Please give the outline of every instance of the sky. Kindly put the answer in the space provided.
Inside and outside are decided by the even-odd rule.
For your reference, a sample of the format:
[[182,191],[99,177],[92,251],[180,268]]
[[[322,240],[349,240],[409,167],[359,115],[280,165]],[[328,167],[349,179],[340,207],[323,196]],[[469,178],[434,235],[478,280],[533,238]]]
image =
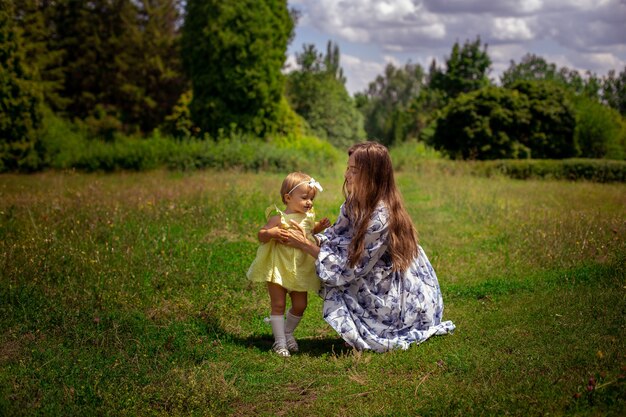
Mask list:
[[479,35],[482,44],[487,44],[487,51],[493,63],[489,77],[497,82],[501,73],[510,67],[511,61],[519,63],[527,53],[534,54],[557,66],[578,70],[582,75],[588,71],[603,77],[612,69],[619,73],[626,69],[626,0],[288,0],[288,6],[299,10],[300,18],[295,30],[295,37],[289,47],[287,63],[291,69],[296,67],[295,54],[303,51],[303,44],[315,44],[319,52],[325,53],[328,40],[338,45],[340,50],[340,63],[347,81],[346,86],[349,93],[363,92],[389,62],[399,68],[408,63],[419,64],[427,70],[434,59],[442,69],[455,41],[462,45],[467,41],[474,42]]

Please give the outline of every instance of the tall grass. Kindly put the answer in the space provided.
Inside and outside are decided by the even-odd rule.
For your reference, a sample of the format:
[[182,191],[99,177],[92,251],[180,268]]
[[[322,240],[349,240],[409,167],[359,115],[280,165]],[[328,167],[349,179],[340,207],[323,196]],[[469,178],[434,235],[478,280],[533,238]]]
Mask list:
[[326,169],[333,169],[339,158],[339,151],[329,143],[316,137],[300,136],[278,136],[272,139],[264,140],[244,134],[223,135],[216,138],[200,138],[190,137],[179,139],[164,135],[157,131],[144,138],[115,135],[109,140],[94,138],[88,130],[52,115],[46,117],[47,128],[41,139],[40,147],[43,158],[40,168],[50,168],[58,170],[74,169],[84,172],[109,172],[125,170],[142,171],[163,168],[185,171],[200,169],[238,169],[250,171],[273,171],[277,172],[318,169],[322,167]]
[[[438,273],[446,306],[445,317],[458,325],[455,335],[435,338],[411,349],[383,354],[351,352],[321,318],[321,300],[312,293],[308,310],[296,333],[302,352],[285,360],[271,353],[271,329],[263,321],[270,305],[264,287],[248,284],[244,275],[258,247],[255,236],[267,205],[280,202],[278,192],[284,174],[223,171],[159,172],[96,174],[58,173],[0,176],[0,415],[305,415],[623,415],[626,410],[626,333],[625,329],[626,185],[620,184],[573,183],[554,181],[521,181],[428,171],[399,173],[397,178],[425,249]],[[317,214],[334,219],[341,201],[341,173],[307,169],[325,188],[316,201]]]

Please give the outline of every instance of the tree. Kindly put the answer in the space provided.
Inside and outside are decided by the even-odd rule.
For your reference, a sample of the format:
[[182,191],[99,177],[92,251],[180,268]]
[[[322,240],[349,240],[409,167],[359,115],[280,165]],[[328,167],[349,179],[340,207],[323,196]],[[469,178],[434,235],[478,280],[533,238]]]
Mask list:
[[535,81],[542,80],[555,80],[559,75],[556,65],[553,63],[549,63],[542,57],[532,54],[526,54],[522,59],[520,63],[516,64],[514,60],[510,61],[509,68],[503,72],[500,78],[502,86],[509,88],[515,82],[523,80],[531,80]]
[[293,22],[287,8],[286,0],[243,0],[235,2],[227,2],[216,0],[188,0],[186,6],[186,17],[183,29],[182,44],[184,66],[191,81],[193,92],[191,109],[192,120],[204,131],[215,136],[221,130],[237,129],[262,135],[267,135],[277,128],[280,103],[284,87],[284,77],[281,70],[285,61],[287,45],[293,30]]
[[340,54],[338,46],[329,41],[327,45],[327,52],[325,56],[317,51],[314,45],[303,45],[303,53],[296,53],[296,60],[300,69],[291,72],[287,77],[286,96],[289,103],[295,112],[304,118],[315,135],[326,139],[336,147],[345,148],[358,141],[364,139],[365,135],[363,128],[363,117],[356,108],[354,101],[349,95],[345,87],[345,79],[340,64]]
[[420,94],[424,86],[424,72],[422,67],[418,64],[407,63],[403,68],[396,68],[391,62],[386,67],[383,75],[378,75],[374,82],[370,83],[367,91],[356,96],[359,107],[365,118],[365,129],[369,137],[375,138],[384,144],[388,145],[405,140],[409,136],[416,136],[419,132],[419,115],[414,112],[415,107],[409,109],[414,101]]
[[57,111],[64,108],[67,116],[86,124],[95,134],[110,138],[119,130],[129,133],[149,132],[162,122],[186,88],[179,51],[179,36],[180,16],[178,10],[178,0],[47,0],[25,0],[38,5],[46,20],[45,27],[49,35],[44,48],[49,53],[62,58],[54,68],[40,66],[42,73],[49,77],[55,71],[55,77],[61,79],[61,87],[57,93],[68,103],[64,106],[51,106]]
[[509,87],[517,81],[549,81],[557,83],[576,94],[582,94],[592,98],[598,98],[601,86],[601,82],[594,74],[587,72],[586,79],[575,70],[571,70],[566,67],[558,68],[556,64],[547,62],[544,58],[533,54],[526,54],[522,59],[518,65],[513,59],[508,69],[503,72],[500,78],[502,86]]
[[609,71],[608,75],[602,80],[602,99],[606,104],[619,112],[622,116],[626,117],[626,66],[618,75],[614,70]]
[[129,27],[130,35],[134,40],[128,44],[130,61],[126,68],[126,75],[122,79],[120,108],[124,119],[129,124],[138,125],[143,132],[149,132],[165,120],[181,97],[187,90],[187,81],[183,74],[180,52],[180,36],[178,28],[180,17],[176,0],[142,0],[137,11],[136,24]]
[[594,99],[582,96],[575,98],[575,102],[577,118],[576,129],[576,142],[580,150],[580,155],[587,158],[595,158],[626,159],[626,122],[620,115],[616,109],[606,106]]
[[69,100],[61,95],[64,80],[63,59],[64,51],[51,49],[51,40],[56,36],[54,24],[52,20],[56,3],[50,0],[21,0],[15,3],[15,9],[14,18],[15,24],[23,29],[22,34],[26,58],[33,70],[37,72],[43,95],[45,105],[55,111],[63,111]]
[[531,117],[529,109],[528,98],[524,95],[514,91],[496,87],[488,87],[473,92],[461,94],[444,108],[442,116],[438,121],[432,141],[436,149],[441,150],[456,159],[485,159],[524,158],[530,156],[530,150],[518,133],[526,129]]
[[578,155],[579,151],[575,142],[576,114],[573,104],[569,98],[566,90],[557,83],[545,81],[519,81],[511,85],[511,89],[527,96],[529,101],[529,110],[532,118],[526,129],[522,131],[522,135],[526,137],[521,140],[532,150],[532,158],[554,158],[558,159],[572,157]]
[[[55,6],[53,15],[55,34],[51,41],[51,49],[63,51],[64,84],[62,95],[70,100],[65,111],[70,116],[78,120],[86,121],[95,133],[111,139],[114,132],[120,131],[125,127],[123,123],[131,123],[127,115],[122,114],[122,107],[128,106],[128,95],[124,92],[129,70],[132,66],[130,47],[135,40],[130,36],[132,27],[136,24],[137,8],[132,0],[92,0],[88,1],[72,0],[59,0]],[[127,131],[136,130],[131,126],[126,126]]]
[[472,159],[525,158],[525,157],[558,159],[576,156],[579,152],[575,140],[576,118],[574,108],[565,89],[554,83],[538,81],[518,81],[509,88],[489,87],[469,93],[461,94],[447,105],[438,121],[432,141],[436,148],[444,151],[454,158]]
[[457,41],[453,46],[450,57],[446,58],[446,71],[438,70],[435,63],[431,66],[429,87],[443,91],[448,99],[452,99],[463,93],[471,92],[490,85],[490,81],[488,75],[492,63],[487,51],[488,45],[481,46],[480,36],[473,42],[466,40],[462,48]]
[[36,168],[39,163],[37,131],[41,127],[43,94],[40,86],[36,69],[29,67],[26,58],[26,49],[23,42],[22,31],[14,22],[14,5],[12,0],[0,0],[0,98],[0,164],[0,171],[23,169],[28,170]]

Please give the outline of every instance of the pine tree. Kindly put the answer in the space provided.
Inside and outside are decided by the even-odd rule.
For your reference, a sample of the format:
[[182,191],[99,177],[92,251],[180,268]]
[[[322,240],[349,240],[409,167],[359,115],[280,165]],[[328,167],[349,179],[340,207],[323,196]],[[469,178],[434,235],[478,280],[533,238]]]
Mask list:
[[175,0],[143,0],[138,5],[135,24],[129,25],[127,32],[130,64],[126,67],[126,73],[121,90],[123,97],[120,107],[127,123],[138,125],[143,132],[149,132],[162,123],[171,112],[181,96],[187,89],[186,80],[182,72],[182,63],[180,57],[180,36],[178,28],[180,17]]
[[133,25],[136,8],[131,0],[59,0],[54,7],[53,20],[56,34],[51,42],[51,50],[63,50],[64,83],[62,94],[69,102],[66,108],[66,114],[74,119],[85,120],[95,132],[108,137],[123,127],[120,105],[125,104],[128,95],[122,94],[122,87],[129,67],[127,25]]
[[37,132],[41,126],[42,116],[42,93],[36,71],[27,65],[26,48],[23,42],[22,30],[14,22],[15,11],[13,0],[0,0],[0,98],[0,160],[0,171],[13,170],[29,170],[37,168],[39,162]]
[[43,92],[45,105],[55,111],[63,110],[69,101],[61,95],[64,80],[63,59],[63,51],[51,49],[51,41],[55,36],[55,29],[52,18],[56,4],[53,0],[21,0],[15,3],[14,19],[16,24],[23,29],[22,35],[24,42],[26,58],[29,64],[37,73]]
[[437,73],[431,69],[431,75],[430,88],[441,89],[450,100],[462,93],[474,91],[489,85],[490,81],[488,75],[491,65],[491,60],[487,52],[487,47],[486,43],[481,50],[481,42],[479,36],[474,42],[466,41],[462,47],[456,41],[453,46],[450,57],[446,59],[446,71]]

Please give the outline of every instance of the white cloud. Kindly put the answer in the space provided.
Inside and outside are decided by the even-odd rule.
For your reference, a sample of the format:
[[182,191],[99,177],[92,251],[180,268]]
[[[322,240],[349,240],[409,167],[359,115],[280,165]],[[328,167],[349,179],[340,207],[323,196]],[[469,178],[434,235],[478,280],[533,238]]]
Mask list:
[[[362,60],[361,58],[351,55],[342,54],[341,59],[341,65],[347,78],[346,85],[347,90],[352,94],[356,92],[361,92],[368,88],[370,82],[374,81],[377,76],[383,73],[384,69],[387,64],[387,61],[379,62]],[[398,63],[394,61],[394,66]]]
[[300,68],[297,62],[294,54],[288,54],[285,63],[283,67],[283,73],[289,73]]
[[498,18],[494,19],[492,31],[492,36],[494,39],[506,41],[517,40],[529,40],[534,38],[533,32],[529,27],[526,21],[521,18],[512,17],[508,18]]
[[[440,64],[456,42],[472,41],[478,37],[489,46],[488,52],[493,62],[493,74],[498,74],[508,67],[512,59],[518,62],[528,53],[532,53],[558,65],[582,71],[591,70],[602,75],[610,69],[623,70],[626,59],[626,0],[479,0],[294,0],[289,5],[301,8],[303,15],[298,26],[305,25],[323,37],[318,44],[323,46],[329,40],[338,43],[342,52],[342,65],[347,78],[350,91],[361,91],[383,70],[387,60],[382,54],[393,56],[402,65],[408,60],[421,63],[434,56]],[[349,56],[344,54],[347,50],[342,44],[350,45]]]
[[623,60],[610,53],[587,53],[576,55],[573,59],[573,67],[583,71],[587,69],[593,72],[605,74],[612,69],[617,69],[619,72],[626,67],[626,60]]

